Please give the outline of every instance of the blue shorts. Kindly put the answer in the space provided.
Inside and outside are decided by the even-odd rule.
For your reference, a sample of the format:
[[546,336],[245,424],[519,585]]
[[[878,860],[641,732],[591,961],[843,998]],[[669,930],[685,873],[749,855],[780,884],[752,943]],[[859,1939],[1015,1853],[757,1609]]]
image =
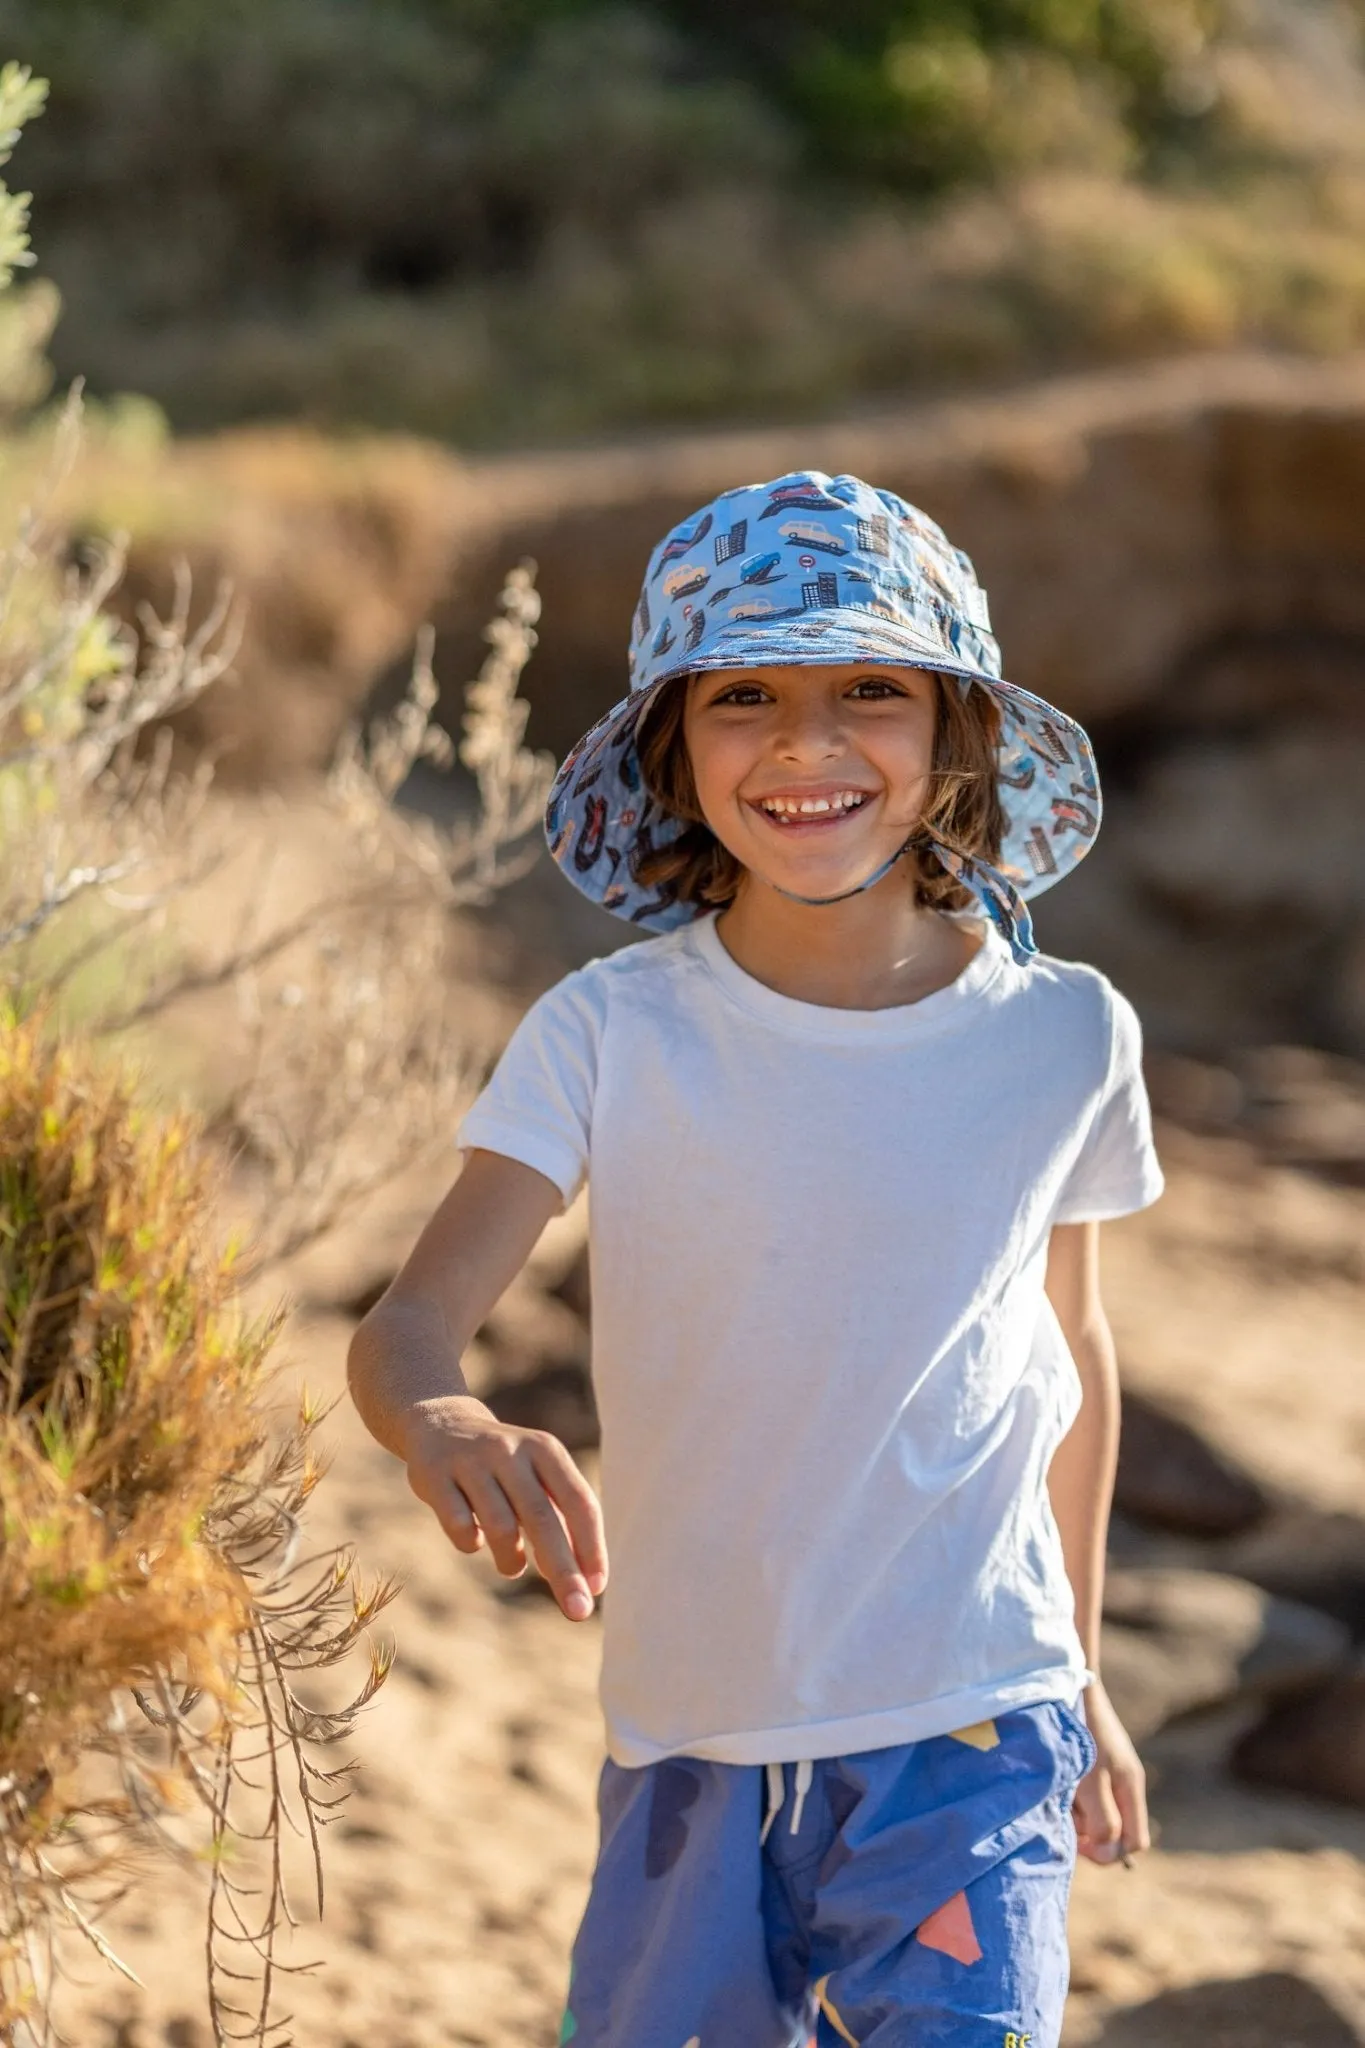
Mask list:
[[1076,1785],[1095,1760],[1094,1743],[1077,1713],[1049,1701],[941,1737],[814,1763],[740,1767],[682,1756],[637,1770],[606,1764],[600,1788],[601,1848],[586,1913],[577,1938],[561,2042],[577,2048],[970,2048],[1056,2048],[1068,1978],[1066,1913],[1076,1851],[1071,1806]]

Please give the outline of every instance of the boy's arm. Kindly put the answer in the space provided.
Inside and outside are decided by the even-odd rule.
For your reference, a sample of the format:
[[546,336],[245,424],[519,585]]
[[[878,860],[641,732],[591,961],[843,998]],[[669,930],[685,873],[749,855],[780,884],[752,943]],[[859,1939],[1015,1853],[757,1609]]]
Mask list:
[[598,1501],[564,1447],[549,1433],[503,1424],[469,1390],[460,1365],[463,1352],[561,1204],[560,1190],[540,1172],[499,1154],[476,1149],[418,1239],[402,1269],[352,1335],[347,1362],[351,1396],[370,1433],[405,1462],[412,1490],[431,1506],[455,1546],[468,1553],[487,1546],[500,1572],[511,1577],[525,1571],[528,1542],[563,1611],[573,1620],[586,1619],[606,1582],[606,1557]]
[[1099,1293],[1099,1224],[1090,1222],[1053,1227],[1045,1286],[1081,1378],[1082,1398],[1076,1421],[1054,1456],[1049,1475],[1049,1493],[1075,1598],[1077,1626],[1089,1668],[1098,1675],[1085,1694],[1086,1718],[1099,1750],[1099,1760],[1078,1791],[1075,1805],[1080,1852],[1102,1863],[1150,1846],[1143,1767],[1107,1696],[1100,1678],[1100,1639],[1106,1540],[1117,1458],[1120,1404],[1115,1346]]

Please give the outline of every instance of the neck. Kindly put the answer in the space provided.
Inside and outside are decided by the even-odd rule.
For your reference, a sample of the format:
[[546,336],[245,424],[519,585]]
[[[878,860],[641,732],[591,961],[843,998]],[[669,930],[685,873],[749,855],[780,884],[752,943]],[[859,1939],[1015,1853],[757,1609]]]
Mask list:
[[876,1009],[912,1003],[953,981],[979,948],[982,935],[916,903],[906,864],[898,864],[875,886],[834,904],[806,905],[788,898],[750,874],[744,877],[734,901],[719,916],[717,928],[730,955],[747,973],[782,995],[821,1006],[852,1009]]

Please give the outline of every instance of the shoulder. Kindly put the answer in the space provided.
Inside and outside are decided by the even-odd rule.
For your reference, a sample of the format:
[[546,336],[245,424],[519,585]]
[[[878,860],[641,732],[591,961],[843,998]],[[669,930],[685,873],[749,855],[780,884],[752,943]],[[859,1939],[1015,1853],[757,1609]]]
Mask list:
[[570,972],[540,996],[527,1014],[527,1022],[533,1020],[549,1029],[568,1027],[600,1032],[615,1013],[649,1003],[658,993],[672,992],[679,977],[686,976],[695,965],[695,955],[684,928],[664,935],[625,945]]
[[1099,969],[1087,963],[1039,953],[1026,968],[1010,965],[1005,974],[1005,995],[1042,1026],[1050,1048],[1058,1054],[1088,1051],[1109,1067],[1116,1058],[1139,1059],[1142,1033],[1134,1006]]
[[658,936],[627,944],[590,961],[555,986],[569,998],[607,1010],[611,1006],[647,998],[660,989],[669,989],[693,973],[699,963],[688,925]]

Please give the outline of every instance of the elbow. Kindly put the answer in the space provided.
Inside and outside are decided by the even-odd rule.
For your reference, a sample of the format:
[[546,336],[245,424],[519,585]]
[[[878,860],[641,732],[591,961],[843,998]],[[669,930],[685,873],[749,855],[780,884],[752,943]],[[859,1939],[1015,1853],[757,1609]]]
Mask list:
[[1119,1377],[1116,1347],[1108,1322],[1102,1315],[1088,1318],[1068,1335],[1068,1343],[1080,1382],[1083,1398],[1117,1410],[1119,1399]]
[[385,1337],[382,1297],[361,1319],[352,1333],[346,1351],[346,1380],[351,1399],[364,1417],[366,1411],[366,1397],[372,1390],[387,1347]]
[[1084,1318],[1076,1329],[1073,1346],[1079,1365],[1084,1358],[1085,1363],[1082,1368],[1106,1377],[1117,1372],[1117,1351],[1111,1327],[1103,1311],[1096,1311]]

